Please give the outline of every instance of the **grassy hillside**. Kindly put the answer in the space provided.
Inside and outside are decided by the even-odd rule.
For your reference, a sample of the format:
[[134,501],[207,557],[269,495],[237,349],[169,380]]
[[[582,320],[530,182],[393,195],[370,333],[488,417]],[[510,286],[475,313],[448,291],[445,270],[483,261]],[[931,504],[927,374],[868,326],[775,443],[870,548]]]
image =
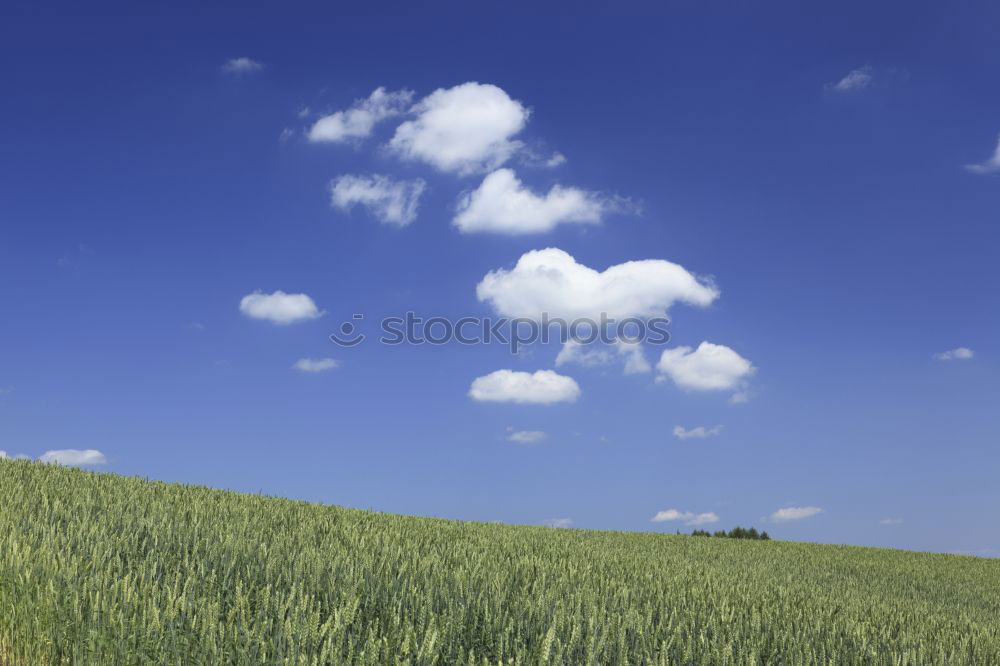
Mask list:
[[802,544],[499,526],[394,516],[103,475],[19,461],[0,461],[0,660],[12,666],[145,664],[189,666],[201,664],[623,664],[627,663],[772,664],[1000,664],[1000,562],[970,558]]

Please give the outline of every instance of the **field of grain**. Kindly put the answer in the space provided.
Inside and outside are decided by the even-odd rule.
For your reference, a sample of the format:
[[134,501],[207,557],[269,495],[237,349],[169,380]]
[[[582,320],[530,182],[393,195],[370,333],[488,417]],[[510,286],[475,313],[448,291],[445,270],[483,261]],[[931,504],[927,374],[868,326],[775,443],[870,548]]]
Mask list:
[[1000,664],[1000,562],[973,558],[832,546],[489,525],[396,516],[91,473],[29,462],[0,460],[0,661],[12,666],[73,665],[365,664]]

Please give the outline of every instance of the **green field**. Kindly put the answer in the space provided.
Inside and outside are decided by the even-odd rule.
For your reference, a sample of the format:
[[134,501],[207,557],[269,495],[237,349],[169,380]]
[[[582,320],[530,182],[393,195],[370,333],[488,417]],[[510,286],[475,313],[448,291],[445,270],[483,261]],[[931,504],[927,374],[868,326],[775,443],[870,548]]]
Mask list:
[[21,461],[0,461],[0,657],[7,666],[153,664],[157,665],[276,664],[1000,664],[1000,562],[975,558],[819,545],[503,526],[396,516],[98,474]]

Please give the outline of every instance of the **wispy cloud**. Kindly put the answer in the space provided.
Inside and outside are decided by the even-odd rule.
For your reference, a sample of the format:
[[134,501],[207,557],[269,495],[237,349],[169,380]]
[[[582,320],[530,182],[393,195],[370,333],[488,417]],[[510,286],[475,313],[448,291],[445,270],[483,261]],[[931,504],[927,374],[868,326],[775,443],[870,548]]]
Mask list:
[[776,511],[769,516],[769,520],[773,522],[787,522],[805,519],[812,517],[822,512],[822,508],[811,506],[805,507],[790,507],[782,508]]
[[554,168],[566,163],[567,159],[563,154],[559,152],[554,152],[552,156],[545,161],[544,165],[549,168]]
[[660,522],[683,521],[685,525],[699,525],[719,522],[719,516],[713,512],[696,513],[688,511],[682,511],[675,509],[668,509],[658,512],[651,520],[651,522]]
[[330,358],[315,359],[303,358],[296,361],[292,368],[301,372],[312,373],[319,373],[331,370],[336,368],[340,365],[337,360]]
[[866,66],[853,70],[835,83],[827,84],[826,88],[835,92],[842,93],[856,92],[865,89],[872,83],[873,77],[871,71],[871,66]]
[[553,528],[568,528],[572,526],[574,521],[570,518],[551,518],[542,522],[543,526]]
[[619,339],[610,345],[592,343],[587,345],[571,339],[566,341],[555,359],[556,368],[568,364],[576,364],[586,367],[598,366],[609,364],[618,359],[624,358],[624,373],[627,375],[649,373],[652,365],[646,359],[641,342],[629,342]]
[[965,347],[958,347],[958,348],[935,354],[934,359],[944,361],[959,360],[968,360],[974,358],[974,351]]
[[719,435],[725,426],[719,425],[709,427],[703,426],[699,426],[689,429],[678,425],[673,428],[673,435],[679,439],[683,440],[692,439],[705,439]]
[[0,460],[6,459],[23,460],[31,460],[30,456],[24,454],[20,454],[12,456],[7,453],[6,451],[0,450]]
[[356,100],[350,108],[338,111],[320,118],[313,124],[307,135],[311,142],[328,142],[339,143],[354,139],[361,139],[369,136],[378,122],[403,113],[410,103],[414,94],[411,90],[388,91],[383,87],[379,87],[371,93],[368,98]]
[[51,463],[68,466],[90,466],[103,465],[107,463],[105,455],[98,450],[90,449],[85,450],[67,449],[61,450],[51,450],[47,451],[40,456],[38,460],[43,463]]
[[248,57],[238,57],[226,61],[222,66],[223,71],[230,74],[245,74],[260,70],[265,66],[261,63],[256,61]]
[[547,434],[542,431],[515,431],[508,435],[507,440],[515,443],[524,444],[528,444],[541,442],[547,438]]
[[965,165],[965,168],[972,173],[981,174],[989,174],[1000,170],[1000,138],[992,156],[983,162]]
[[331,182],[331,205],[343,211],[349,211],[355,205],[360,205],[369,211],[371,215],[383,223],[401,227],[409,225],[416,219],[419,200],[425,188],[425,181],[419,179],[398,181],[381,175],[362,176],[356,175],[343,175]]

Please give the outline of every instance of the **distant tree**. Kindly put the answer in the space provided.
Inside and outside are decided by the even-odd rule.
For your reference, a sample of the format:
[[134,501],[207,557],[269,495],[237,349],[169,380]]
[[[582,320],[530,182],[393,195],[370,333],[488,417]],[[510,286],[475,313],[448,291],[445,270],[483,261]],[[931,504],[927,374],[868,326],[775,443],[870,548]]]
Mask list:
[[718,530],[712,533],[705,530],[697,529],[693,530],[691,536],[707,536],[736,539],[765,540],[771,540],[770,536],[764,531],[759,532],[753,527],[747,529],[737,525],[728,532],[724,530]]

